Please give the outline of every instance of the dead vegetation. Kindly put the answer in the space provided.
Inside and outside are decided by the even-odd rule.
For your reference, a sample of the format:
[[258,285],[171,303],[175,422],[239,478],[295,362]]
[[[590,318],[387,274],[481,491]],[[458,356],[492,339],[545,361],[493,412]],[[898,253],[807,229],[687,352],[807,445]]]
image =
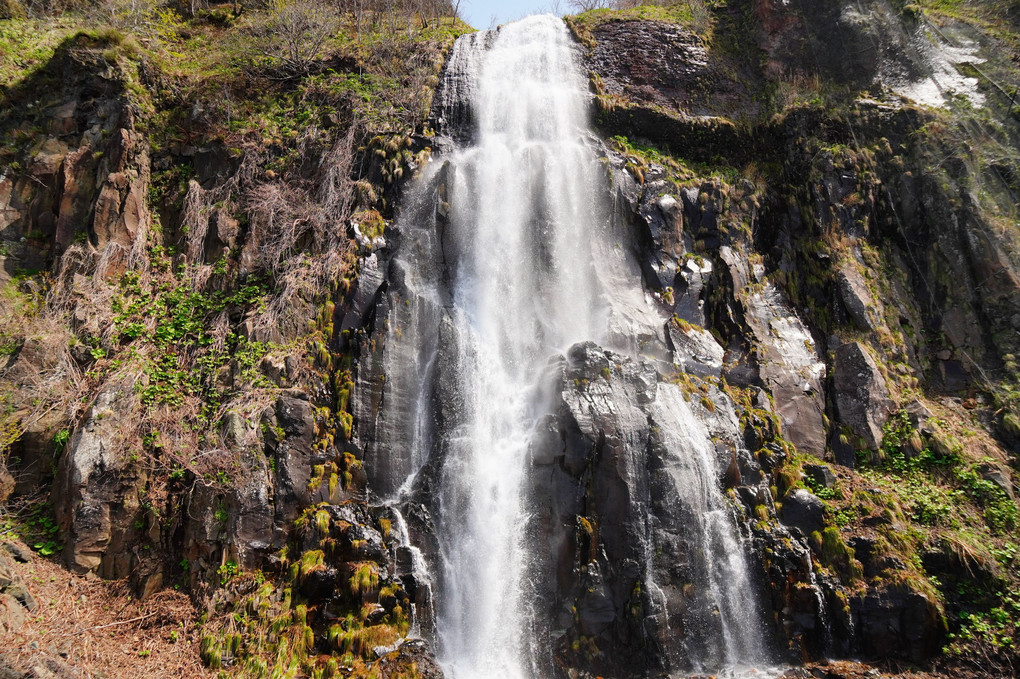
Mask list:
[[51,560],[36,556],[27,563],[19,563],[3,552],[15,572],[25,583],[39,606],[17,631],[0,631],[0,662],[27,671],[47,658],[55,658],[75,667],[83,678],[134,679],[140,676],[167,676],[194,679],[214,676],[199,661],[197,649],[196,612],[188,596],[173,589],[162,590],[141,603],[131,592],[126,581],[102,581],[94,576],[75,575]]

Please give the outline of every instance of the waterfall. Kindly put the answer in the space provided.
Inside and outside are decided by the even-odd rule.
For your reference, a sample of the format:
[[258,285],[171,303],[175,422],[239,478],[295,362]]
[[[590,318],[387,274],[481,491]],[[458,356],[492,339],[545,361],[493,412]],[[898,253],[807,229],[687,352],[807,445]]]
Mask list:
[[548,356],[596,333],[596,287],[589,239],[595,216],[597,164],[583,138],[586,128],[586,85],[574,65],[571,44],[563,23],[550,17],[535,17],[506,26],[490,39],[462,40],[458,57],[477,65],[476,80],[470,84],[471,112],[478,128],[475,139],[451,156],[449,241],[456,244],[451,274],[453,337],[459,353],[455,371],[464,408],[454,434],[449,436],[440,494],[440,533],[444,562],[444,592],[438,618],[442,657],[454,677],[530,677],[533,660],[528,631],[532,626],[528,584],[527,509],[522,503],[531,429],[537,413],[536,394]]
[[[554,16],[541,16],[460,38],[452,51],[434,113],[442,150],[405,199],[398,227],[399,250],[391,266],[383,406],[375,425],[380,437],[368,446],[369,468],[389,464],[374,483],[380,499],[412,497],[432,508],[436,542],[426,553],[434,563],[438,657],[453,679],[545,677],[552,674],[548,644],[552,613],[536,604],[546,584],[535,566],[534,516],[527,503],[530,466],[540,440],[536,430],[560,392],[557,357],[578,341],[593,340],[640,361],[649,338],[661,334],[663,316],[647,301],[636,264],[612,233],[606,194],[606,171],[594,152],[588,124],[588,89],[566,26]],[[672,430],[668,438],[677,462],[676,493],[705,512],[701,529],[711,588],[704,600],[722,618],[724,661],[731,664],[759,657],[761,644],[751,606],[739,607],[736,592],[749,578],[709,453],[709,437],[678,396],[663,403],[655,418]]]

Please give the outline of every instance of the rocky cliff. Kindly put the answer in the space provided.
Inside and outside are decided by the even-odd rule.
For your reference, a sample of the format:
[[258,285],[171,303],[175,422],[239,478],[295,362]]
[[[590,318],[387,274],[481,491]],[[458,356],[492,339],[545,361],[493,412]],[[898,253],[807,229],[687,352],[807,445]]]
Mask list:
[[[552,587],[536,594],[547,615],[548,657],[562,676],[656,676],[683,667],[683,650],[705,645],[718,618],[662,617],[652,596],[667,599],[673,611],[697,610],[704,542],[685,530],[699,504],[675,489],[691,451],[664,437],[656,419],[687,412],[712,440],[728,515],[737,522],[750,567],[748,601],[758,600],[773,662],[791,666],[845,657],[948,676],[1011,676],[1018,666],[1012,637],[1019,617],[1014,479],[1020,435],[1020,285],[1017,237],[1018,124],[1015,5],[870,2],[829,6],[761,1],[720,3],[697,12],[655,6],[569,18],[589,78],[609,200],[648,297],[664,319],[645,363],[587,343],[566,354],[545,434],[555,455],[535,460],[530,485]],[[280,18],[222,7],[174,22],[163,32],[79,31],[73,20],[5,19],[0,204],[3,271],[3,525],[36,549],[24,558],[127,583],[144,600],[176,587],[189,592],[202,623],[183,638],[208,668],[242,676],[440,676],[426,643],[401,641],[411,631],[431,641],[433,583],[424,572],[436,531],[427,500],[390,508],[380,503],[404,477],[408,405],[388,401],[402,375],[386,373],[391,325],[413,333],[397,296],[405,276],[394,255],[409,244],[392,222],[398,211],[427,210],[442,225],[444,176],[432,174],[438,208],[399,202],[446,124],[429,104],[457,26],[421,20],[375,25],[327,44],[297,72],[259,50],[257,22]],[[104,668],[73,644],[66,653],[23,613],[33,583],[16,560],[0,572],[12,677]],[[854,676],[865,668],[832,664],[828,676]]]

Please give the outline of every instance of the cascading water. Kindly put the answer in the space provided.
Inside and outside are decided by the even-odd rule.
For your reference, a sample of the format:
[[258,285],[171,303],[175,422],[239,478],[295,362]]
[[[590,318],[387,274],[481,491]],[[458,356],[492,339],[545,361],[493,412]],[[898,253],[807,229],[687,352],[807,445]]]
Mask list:
[[664,462],[679,496],[690,509],[695,523],[692,529],[698,532],[696,540],[703,548],[698,556],[703,562],[698,570],[704,575],[703,610],[717,610],[722,638],[707,642],[709,654],[731,667],[758,661],[764,657],[758,612],[748,604],[753,587],[740,543],[734,532],[730,511],[716,485],[719,474],[710,435],[692,412],[680,388],[674,385],[662,384],[659,388],[656,401],[655,416],[668,454]]
[[[536,566],[535,518],[527,505],[530,465],[541,442],[535,431],[548,411],[558,374],[555,359],[577,341],[594,340],[639,360],[648,342],[634,339],[661,333],[662,316],[647,302],[635,264],[610,234],[604,169],[593,150],[587,124],[587,84],[577,67],[569,34],[559,18],[535,17],[459,39],[447,67],[437,123],[451,147],[431,164],[404,206],[398,254],[391,267],[389,333],[384,361],[387,379],[378,438],[367,450],[370,468],[386,460],[391,467],[376,482],[375,492],[392,502],[421,502],[431,507],[435,522],[436,628],[443,667],[454,679],[536,677],[551,675],[549,653],[537,639],[549,636],[551,611],[538,609],[550,575]],[[654,415],[658,425],[670,428],[664,442],[673,450],[675,494],[703,515],[698,537],[708,589],[701,597],[705,608],[721,619],[722,635],[711,658],[732,664],[760,659],[761,644],[752,607],[739,607],[735,588],[750,588],[743,553],[720,495],[707,432],[695,425],[679,391],[670,387]]]
[[453,325],[459,356],[455,370],[464,408],[455,432],[449,434],[439,502],[445,590],[438,620],[444,658],[454,677],[529,677],[533,660],[529,643],[528,550],[525,539],[528,516],[522,501],[531,427],[536,418],[535,390],[549,355],[595,333],[595,280],[589,243],[598,168],[582,137],[586,127],[585,86],[573,64],[571,46],[562,23],[550,18],[533,18],[504,27],[481,55],[474,53],[487,41],[474,39],[466,56],[481,68],[471,94],[471,109],[477,122],[477,140],[451,157],[449,240],[458,248],[452,268]]

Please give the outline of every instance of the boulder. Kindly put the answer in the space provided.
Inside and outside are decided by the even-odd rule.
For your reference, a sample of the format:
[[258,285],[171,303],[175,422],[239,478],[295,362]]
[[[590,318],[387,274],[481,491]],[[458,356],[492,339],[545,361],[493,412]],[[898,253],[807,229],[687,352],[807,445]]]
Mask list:
[[836,348],[833,366],[833,387],[839,420],[850,427],[855,435],[863,439],[868,447],[876,450],[881,444],[883,435],[882,428],[894,408],[885,381],[868,350],[860,342],[850,342]]
[[1010,499],[1015,501],[1016,497],[1010,472],[1007,468],[1001,465],[992,463],[983,463],[977,466],[976,470],[982,479],[991,483],[1004,492]]
[[858,651],[867,658],[905,657],[914,662],[921,662],[938,652],[946,631],[946,624],[938,605],[924,593],[915,591],[904,585],[892,585],[885,587],[870,588],[863,594],[850,599],[850,606],[856,629]]
[[819,486],[823,488],[830,489],[834,488],[836,483],[837,479],[831,468],[826,465],[814,464],[807,464],[803,466],[804,473],[815,482]]
[[802,531],[806,537],[813,532],[820,531],[825,527],[824,514],[824,503],[817,496],[806,490],[802,488],[791,491],[783,500],[780,515],[781,521],[786,525],[797,528]]
[[29,612],[35,612],[38,608],[38,603],[27,587],[24,583],[16,580],[16,581],[4,588],[4,594],[13,598]]
[[843,305],[851,319],[859,329],[866,332],[875,330],[875,324],[871,317],[876,307],[876,303],[872,296],[862,275],[854,266],[850,265],[842,268],[836,275],[836,285]]
[[[767,280],[761,288],[744,295],[743,302],[746,323],[753,334],[760,379],[772,395],[786,437],[799,451],[822,457],[826,449],[824,363],[819,359],[813,336],[808,328],[792,309],[783,292]],[[727,264],[735,289],[742,290],[751,282],[751,271],[744,253],[724,246],[719,254]]]
[[413,675],[422,679],[443,679],[444,673],[436,658],[424,640],[418,639],[409,639],[400,644],[396,650],[388,653],[378,661],[373,667],[372,673],[382,679],[401,679],[409,669]]
[[15,581],[16,577],[11,565],[5,557],[0,556],[0,591],[11,585]]
[[31,550],[20,542],[10,541],[3,543],[3,550],[10,554],[16,562],[23,563],[27,563],[32,560],[33,554]]
[[700,327],[687,324],[679,325],[673,321],[666,324],[667,339],[674,353],[674,362],[684,372],[701,377],[720,377],[724,355],[724,349],[709,331]]
[[24,607],[11,594],[3,593],[0,596],[0,630],[10,635],[19,631],[24,625],[26,621],[26,613]]

